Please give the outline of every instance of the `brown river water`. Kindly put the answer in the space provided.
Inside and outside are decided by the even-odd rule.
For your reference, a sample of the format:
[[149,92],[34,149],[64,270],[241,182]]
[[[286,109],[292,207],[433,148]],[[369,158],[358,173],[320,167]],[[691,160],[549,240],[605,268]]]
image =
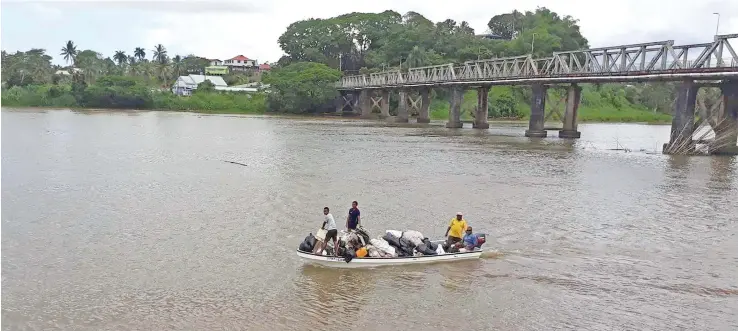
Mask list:
[[[669,127],[632,124],[581,124],[582,139],[573,142],[554,138],[534,140],[523,137],[524,125],[496,125],[488,131],[444,129],[441,122],[427,127],[390,127],[375,122],[335,119],[222,116],[159,112],[2,111],[2,330],[528,330],[737,330],[738,324],[738,159],[725,157],[670,157],[657,152],[668,137]],[[488,233],[487,254],[477,261],[364,270],[339,270],[306,265],[294,255],[299,242],[322,224],[322,208],[328,205],[341,225],[352,200],[358,200],[363,222],[374,237],[388,229],[415,229],[430,237],[440,237],[456,211],[461,211],[478,232]],[[613,151],[620,144],[632,152]]]

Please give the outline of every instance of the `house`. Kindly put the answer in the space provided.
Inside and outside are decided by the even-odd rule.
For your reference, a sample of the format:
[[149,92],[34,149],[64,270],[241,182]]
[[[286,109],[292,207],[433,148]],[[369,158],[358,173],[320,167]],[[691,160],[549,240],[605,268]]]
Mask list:
[[248,58],[242,55],[238,55],[230,59],[223,61],[224,66],[228,66],[231,72],[236,71],[249,71],[254,69],[257,65],[256,61]]
[[190,74],[192,75],[180,76],[174,84],[173,84],[171,89],[174,94],[179,95],[191,95],[194,90],[196,90],[198,85],[206,80],[208,80],[214,84],[216,89],[223,88],[227,87],[227,83],[219,76],[210,76]]
[[259,65],[259,71],[267,71],[271,70],[271,66],[269,64],[265,63]]
[[78,68],[74,68],[73,66],[73,68],[58,70],[55,73],[55,75],[69,76],[72,73],[79,73],[83,72],[83,70]]

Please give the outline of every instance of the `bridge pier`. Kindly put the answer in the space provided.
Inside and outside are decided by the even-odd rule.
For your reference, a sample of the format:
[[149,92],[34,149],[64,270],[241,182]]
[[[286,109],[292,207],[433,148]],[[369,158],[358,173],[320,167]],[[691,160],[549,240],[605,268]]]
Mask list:
[[699,86],[691,80],[685,80],[678,86],[672,123],[669,143],[665,144],[663,150],[663,154],[689,154],[693,153],[695,145],[692,138],[695,126],[695,109],[697,94]]
[[382,118],[386,118],[390,116],[389,110],[390,92],[389,90],[382,90],[381,92],[380,111]]
[[397,113],[397,115],[395,118],[395,122],[400,123],[408,123],[409,119],[408,105],[407,104],[408,100],[408,96],[407,91],[400,90],[398,94],[399,94]]
[[485,86],[477,88],[477,106],[474,118],[473,128],[482,129],[489,129],[488,116],[488,96],[490,88],[489,86]]
[[460,117],[461,115],[461,107],[463,100],[463,96],[464,90],[460,87],[451,87],[451,96],[449,112],[449,119],[446,124],[446,128],[462,128],[463,124]]
[[361,118],[371,118],[372,106],[371,101],[372,103],[371,91],[367,89],[364,89],[359,92],[358,108],[360,109]]
[[736,145],[738,140],[738,81],[728,81],[721,84],[720,88],[722,92],[722,110],[719,114],[716,120],[717,124],[713,129],[715,133],[715,138],[712,145],[714,145],[709,147],[709,153],[713,155],[738,155],[738,146]]
[[417,123],[430,123],[429,111],[430,101],[430,89],[426,88],[423,88],[419,91],[421,99],[421,104],[418,115],[417,119]]
[[547,137],[547,132],[544,127],[545,121],[545,105],[547,90],[548,87],[542,84],[534,84],[532,87],[531,112],[529,123],[529,128],[525,132],[525,137],[543,138]]
[[581,138],[581,133],[577,129],[577,120],[578,108],[580,104],[582,88],[576,84],[571,84],[567,90],[566,107],[563,122],[563,129],[559,131],[559,138]]

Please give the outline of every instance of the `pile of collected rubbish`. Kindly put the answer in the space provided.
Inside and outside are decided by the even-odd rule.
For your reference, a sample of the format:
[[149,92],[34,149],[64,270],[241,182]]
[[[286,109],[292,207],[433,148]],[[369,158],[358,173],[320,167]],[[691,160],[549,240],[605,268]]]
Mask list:
[[[360,227],[356,231],[344,232],[339,237],[338,252],[334,252],[333,242],[330,242],[326,245],[310,233],[299,246],[299,251],[310,252],[327,256],[339,256],[344,258],[347,263],[354,258],[370,257],[375,258],[387,258],[443,254],[447,252],[451,253],[467,251],[460,245],[449,245],[444,242],[440,244],[431,241],[420,232],[412,230],[405,231],[389,230],[373,239],[366,230]],[[324,245],[324,250],[319,252]]]

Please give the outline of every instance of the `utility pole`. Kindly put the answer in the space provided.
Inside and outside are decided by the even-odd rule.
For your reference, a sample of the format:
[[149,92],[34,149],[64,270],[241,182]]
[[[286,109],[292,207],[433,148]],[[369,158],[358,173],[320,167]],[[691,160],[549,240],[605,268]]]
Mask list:
[[534,50],[534,45],[535,37],[537,33],[533,33],[532,35],[531,48],[531,54],[533,54]]
[[712,14],[717,15],[717,21],[715,35],[718,35],[720,19],[720,13],[715,12],[715,13]]

